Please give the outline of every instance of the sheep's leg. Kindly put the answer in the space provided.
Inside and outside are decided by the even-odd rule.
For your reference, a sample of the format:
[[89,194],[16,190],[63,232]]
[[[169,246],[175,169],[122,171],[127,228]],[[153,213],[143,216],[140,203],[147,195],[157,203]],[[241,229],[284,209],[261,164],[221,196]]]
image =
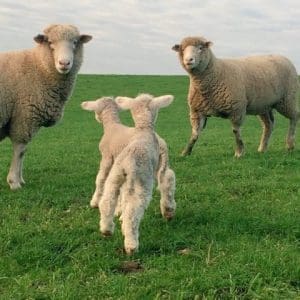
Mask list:
[[272,111],[270,111],[263,114],[259,115],[260,118],[262,123],[263,128],[263,132],[261,138],[260,144],[258,150],[258,152],[264,152],[267,150],[269,139],[272,133],[274,122],[274,117]]
[[174,216],[176,207],[176,203],[174,198],[175,190],[175,174],[172,169],[167,168],[165,172],[160,173],[158,176],[158,186],[161,195],[160,206],[162,216],[168,220],[172,219]]
[[293,150],[295,146],[295,134],[297,123],[300,117],[300,113],[295,113],[293,117],[291,119],[290,117],[290,122],[288,132],[286,139],[286,146],[289,151]]
[[151,199],[152,193],[152,188],[153,184],[148,181],[147,186],[143,187],[136,183],[135,182],[133,190],[126,193],[126,202],[125,209],[123,214],[122,231],[124,238],[124,244],[125,252],[129,255],[131,255],[138,250],[139,244],[139,228],[140,222],[149,203]]
[[122,186],[125,180],[125,175],[122,170],[119,166],[112,169],[108,176],[104,187],[103,194],[101,198],[99,203],[100,221],[100,229],[101,233],[105,236],[109,236],[113,234],[114,229],[114,225],[113,220],[115,209],[118,201],[118,197],[120,193],[121,186]]
[[104,186],[106,180],[113,163],[113,162],[111,158],[108,158],[102,157],[102,159],[100,163],[99,171],[97,175],[95,185],[96,183],[96,188],[92,198],[90,202],[90,206],[93,208],[97,208],[101,197],[103,192]]
[[25,182],[22,175],[22,171],[24,155],[26,148],[26,144],[22,143],[14,143],[13,141],[13,155],[9,171],[7,178],[7,181],[10,186],[11,189],[14,190],[21,188],[21,185],[26,183]]
[[238,158],[242,156],[244,151],[244,145],[240,134],[241,128],[240,129],[242,122],[239,120],[240,121],[236,121],[232,120],[232,129],[235,136],[236,144],[235,157],[237,157]]
[[192,131],[190,139],[186,147],[182,152],[182,156],[186,156],[191,154],[193,147],[197,140],[202,130],[205,126],[206,122],[206,117],[198,113],[199,112],[190,111],[190,121],[192,129]]
[[288,132],[286,138],[286,147],[288,151],[293,150],[295,145],[295,134],[297,123],[300,117],[300,113],[297,110],[297,105],[295,104],[295,100],[299,98],[293,93],[289,95],[287,99],[284,99],[275,106],[275,109],[281,114],[290,120]]

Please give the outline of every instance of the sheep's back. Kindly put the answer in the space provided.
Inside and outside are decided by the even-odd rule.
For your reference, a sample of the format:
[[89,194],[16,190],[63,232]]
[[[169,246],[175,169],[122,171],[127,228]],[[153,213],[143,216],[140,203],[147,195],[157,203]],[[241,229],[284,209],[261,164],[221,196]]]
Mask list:
[[263,56],[252,56],[238,59],[224,60],[224,63],[231,66],[235,66],[238,71],[237,72],[240,76],[244,88],[245,96],[247,100],[247,114],[257,114],[263,112],[267,109],[283,99],[288,94],[291,89],[293,90],[297,89],[298,83],[296,70],[292,63],[285,57],[278,55],[267,55]]

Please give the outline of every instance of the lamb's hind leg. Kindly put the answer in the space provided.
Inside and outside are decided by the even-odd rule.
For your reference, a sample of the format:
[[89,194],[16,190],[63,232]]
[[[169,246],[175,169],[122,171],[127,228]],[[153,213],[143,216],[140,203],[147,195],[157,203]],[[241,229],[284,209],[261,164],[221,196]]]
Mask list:
[[272,112],[271,110],[263,114],[259,115],[259,117],[261,120],[263,128],[263,130],[260,143],[258,150],[258,152],[265,152],[267,149],[269,140],[272,133],[273,128],[274,124],[274,117]]
[[137,251],[139,246],[139,228],[140,222],[149,203],[151,199],[152,194],[153,180],[149,178],[146,184],[141,185],[138,181],[134,182],[133,188],[126,192],[126,204],[124,208],[123,218],[122,223],[122,232],[124,236],[124,244],[125,252],[130,255]]
[[96,183],[96,188],[92,198],[90,202],[90,206],[93,208],[97,208],[103,192],[104,186],[106,180],[113,163],[112,159],[110,158],[102,157],[102,159],[100,165],[99,171],[97,175],[95,185]]
[[22,175],[22,173],[23,161],[26,148],[26,144],[22,143],[17,143],[13,142],[13,155],[12,159],[11,164],[7,178],[7,181],[10,186],[11,189],[14,190],[21,188],[21,185],[26,183],[25,182]]
[[100,229],[101,233],[105,236],[109,236],[113,234],[114,229],[114,225],[113,221],[115,209],[118,201],[118,197],[120,192],[121,187],[125,180],[125,175],[122,168],[118,164],[118,166],[114,165],[109,174],[105,183],[104,189],[102,197],[99,202],[100,222]]
[[186,147],[182,152],[182,156],[186,156],[191,154],[193,148],[203,128],[205,127],[207,118],[199,113],[194,111],[190,111],[190,121],[192,129],[192,131],[190,139]]
[[174,197],[175,191],[175,173],[169,168],[168,167],[165,171],[158,174],[158,186],[161,195],[160,206],[162,216],[168,220],[172,219],[173,218],[175,214],[176,204]]

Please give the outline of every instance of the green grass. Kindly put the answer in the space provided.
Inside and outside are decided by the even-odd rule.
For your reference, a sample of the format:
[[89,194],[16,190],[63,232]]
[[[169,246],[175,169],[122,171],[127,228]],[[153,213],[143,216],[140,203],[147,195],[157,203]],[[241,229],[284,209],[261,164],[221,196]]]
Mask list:
[[[0,299],[300,299],[300,140],[294,153],[286,153],[284,144],[288,121],[276,113],[276,125],[268,152],[264,154],[257,153],[261,130],[259,121],[254,117],[248,117],[242,132],[246,148],[246,155],[241,160],[233,159],[234,141],[229,121],[215,118],[209,119],[207,127],[195,147],[192,156],[183,159],[179,154],[190,136],[190,129],[186,99],[188,80],[186,76],[110,76],[80,75],[72,98],[67,104],[63,120],[56,126],[50,129],[42,129],[29,146],[24,165],[24,176],[27,183],[23,190],[11,192],[6,183],[11,154],[11,146],[8,139],[0,144]],[[168,142],[172,169],[176,171],[177,181],[176,201],[178,206],[175,219],[169,222],[162,219],[159,209],[159,195],[156,191],[142,222],[140,230],[140,252],[130,259],[139,261],[143,268],[140,272],[125,274],[119,271],[123,262],[129,260],[122,252],[123,241],[118,222],[114,236],[109,239],[102,238],[98,231],[99,211],[88,208],[93,189],[99,161],[98,144],[103,130],[94,119],[94,115],[80,109],[81,101],[95,99],[103,95],[123,95],[134,96],[140,92],[149,92],[155,95],[175,94],[175,103],[160,112],[157,124],[157,132]],[[132,124],[129,114],[124,112],[122,118],[126,124]]]

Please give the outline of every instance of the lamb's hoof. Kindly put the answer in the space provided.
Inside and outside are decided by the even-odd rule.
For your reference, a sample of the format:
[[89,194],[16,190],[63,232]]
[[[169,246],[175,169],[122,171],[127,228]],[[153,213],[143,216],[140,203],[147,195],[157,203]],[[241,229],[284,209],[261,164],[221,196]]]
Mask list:
[[125,251],[126,255],[131,256],[136,252],[137,252],[137,248],[135,248],[125,247]]
[[113,232],[111,231],[107,230],[105,231],[101,231],[102,236],[107,237],[111,237],[113,234]]
[[93,200],[93,198],[90,202],[90,207],[93,208],[98,208],[98,202]]
[[168,221],[170,221],[175,215],[175,211],[173,209],[167,208],[163,213],[163,217]]
[[17,190],[22,188],[22,186],[20,182],[14,182],[8,181],[8,183],[10,187],[11,190]]

